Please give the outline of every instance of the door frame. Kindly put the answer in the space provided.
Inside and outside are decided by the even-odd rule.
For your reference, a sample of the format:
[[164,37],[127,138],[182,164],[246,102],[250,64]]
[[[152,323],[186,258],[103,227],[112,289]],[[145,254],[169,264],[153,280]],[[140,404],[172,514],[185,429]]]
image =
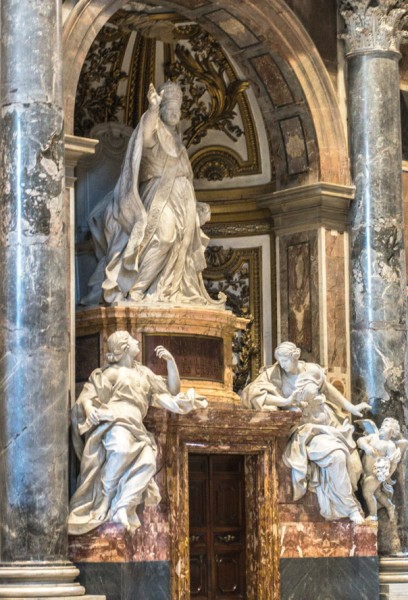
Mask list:
[[[245,456],[246,523],[246,562],[247,600],[280,600],[279,556],[280,552],[278,510],[278,481],[276,461],[278,436],[288,435],[293,417],[273,418],[274,413],[270,413],[258,420],[253,420],[254,414],[249,411],[240,411],[233,416],[232,411],[207,411],[205,419],[201,416],[200,422],[194,423],[196,417],[171,415],[168,424],[166,447],[167,463],[166,476],[169,502],[171,551],[171,600],[190,600],[188,464],[188,453],[219,454],[239,454]],[[237,417],[241,419],[237,424]]]

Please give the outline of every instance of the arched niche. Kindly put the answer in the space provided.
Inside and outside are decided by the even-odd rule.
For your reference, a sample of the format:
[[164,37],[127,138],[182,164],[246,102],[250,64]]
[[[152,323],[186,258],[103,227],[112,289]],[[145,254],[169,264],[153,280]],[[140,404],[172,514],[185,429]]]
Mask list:
[[[244,1],[237,3],[232,0],[223,0],[215,3],[210,0],[180,0],[176,2],[160,2],[161,6],[173,10],[198,23],[212,34],[236,62],[255,93],[271,142],[276,172],[275,189],[323,181],[343,185],[350,184],[345,134],[335,93],[325,67],[312,41],[293,13],[282,0]],[[67,133],[72,133],[76,90],[82,66],[95,37],[107,21],[128,2],[124,0],[79,0],[66,18],[64,28],[65,113]],[[292,159],[303,155],[308,162],[302,173],[297,173]],[[150,0],[149,5],[159,4],[156,0]]]

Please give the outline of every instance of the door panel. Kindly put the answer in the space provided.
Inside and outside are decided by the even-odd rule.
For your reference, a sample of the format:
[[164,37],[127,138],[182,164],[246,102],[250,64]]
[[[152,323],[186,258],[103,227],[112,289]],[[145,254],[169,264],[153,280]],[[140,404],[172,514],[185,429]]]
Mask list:
[[236,455],[191,455],[189,457],[189,499],[191,598],[198,600],[245,600],[245,501],[244,476],[244,457]]

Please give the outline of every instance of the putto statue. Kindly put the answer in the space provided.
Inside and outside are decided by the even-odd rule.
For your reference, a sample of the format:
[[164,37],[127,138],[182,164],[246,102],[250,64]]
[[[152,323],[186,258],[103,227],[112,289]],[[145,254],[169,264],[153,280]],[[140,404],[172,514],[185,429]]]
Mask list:
[[204,253],[208,240],[200,228],[210,217],[209,205],[197,202],[193,186],[193,174],[187,153],[177,129],[181,113],[182,92],[178,84],[168,81],[159,88],[159,94],[151,83],[148,94],[149,107],[142,117],[129,142],[119,179],[114,190],[97,205],[90,216],[89,223],[95,247],[98,265],[89,282],[90,291],[80,302],[87,305],[97,304],[103,300],[109,304],[124,301],[139,303],[155,303],[224,306],[224,299],[213,301],[206,292],[202,278],[202,272],[206,265]]
[[362,490],[369,514],[368,520],[378,521],[378,506],[386,508],[390,520],[395,519],[395,508],[392,501],[394,481],[392,477],[405,452],[408,445],[408,441],[402,437],[401,429],[397,420],[393,418],[385,418],[379,430],[373,421],[366,419],[357,422],[364,428],[366,434],[357,440],[357,445],[364,452],[363,461],[363,469]]
[[180,380],[177,366],[171,354],[162,346],[156,347],[156,355],[167,362],[168,379],[156,375],[148,368],[135,361],[139,351],[138,341],[125,331],[117,331],[108,338],[107,366],[92,372],[72,411],[72,423],[74,447],[81,464],[77,490],[71,499],[68,532],[73,535],[86,533],[107,521],[122,523],[128,531],[133,531],[141,524],[135,511],[139,504],[154,505],[161,501],[158,487],[155,481],[157,448],[153,435],[146,430],[143,421],[149,406],[161,407],[174,413],[185,414],[197,408],[204,408],[208,405],[205,399],[197,396],[192,388],[186,394],[180,393]]

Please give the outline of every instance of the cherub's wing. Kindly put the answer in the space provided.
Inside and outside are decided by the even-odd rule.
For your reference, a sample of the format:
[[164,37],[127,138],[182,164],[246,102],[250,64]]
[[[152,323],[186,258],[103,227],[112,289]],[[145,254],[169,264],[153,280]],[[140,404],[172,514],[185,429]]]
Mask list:
[[359,425],[364,430],[367,435],[374,434],[378,434],[379,432],[376,424],[372,420],[368,419],[358,419],[360,420],[355,420],[354,423]]

